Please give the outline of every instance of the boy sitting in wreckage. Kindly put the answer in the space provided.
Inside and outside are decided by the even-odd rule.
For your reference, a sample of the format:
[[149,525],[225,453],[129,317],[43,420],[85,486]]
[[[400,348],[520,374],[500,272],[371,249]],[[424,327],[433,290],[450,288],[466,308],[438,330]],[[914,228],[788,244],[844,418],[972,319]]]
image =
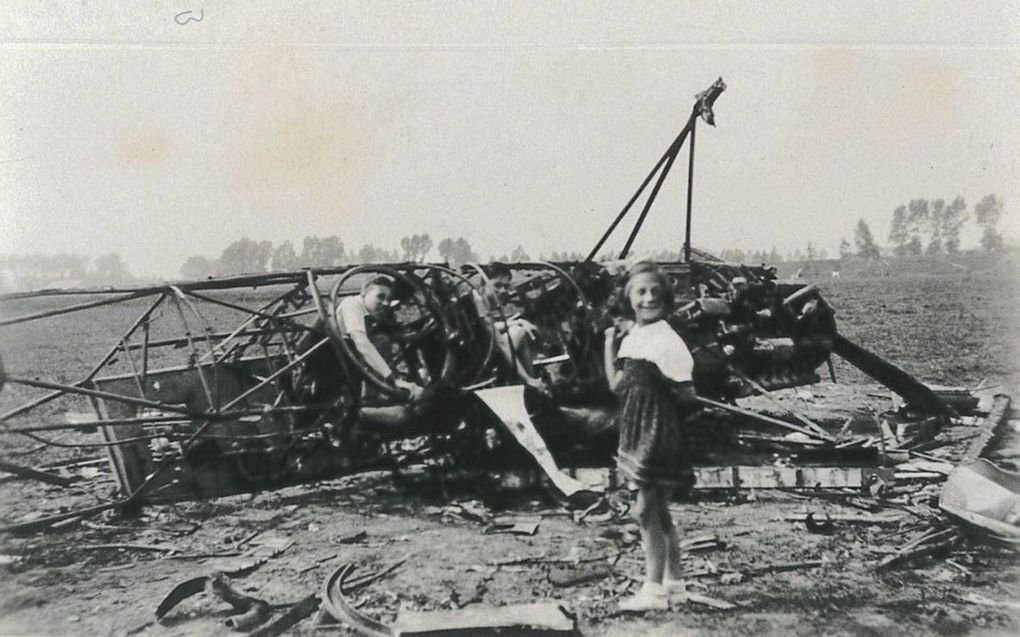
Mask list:
[[336,307],[336,319],[342,333],[348,335],[359,353],[367,365],[389,384],[408,391],[412,402],[419,400],[423,392],[423,387],[415,383],[398,378],[369,336],[369,332],[366,319],[373,319],[377,321],[384,318],[389,308],[394,290],[394,280],[387,276],[379,275],[370,279],[362,286],[360,294],[345,297]]
[[513,312],[511,302],[515,293],[511,282],[512,276],[510,268],[505,263],[495,262],[488,265],[485,269],[488,280],[481,286],[480,293],[473,294],[478,315],[490,324],[497,346],[505,362],[513,367],[515,373],[524,384],[544,393],[548,391],[547,385],[536,373],[533,365],[534,355],[534,348],[540,337],[539,329],[531,322],[520,317],[519,313]]

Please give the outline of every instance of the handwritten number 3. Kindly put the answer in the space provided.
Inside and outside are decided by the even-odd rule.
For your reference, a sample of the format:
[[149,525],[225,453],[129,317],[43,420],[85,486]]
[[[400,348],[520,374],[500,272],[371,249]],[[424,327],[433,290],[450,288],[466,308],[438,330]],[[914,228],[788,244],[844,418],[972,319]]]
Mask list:
[[189,10],[179,13],[174,16],[174,21],[179,25],[184,26],[191,22],[201,22],[204,17],[204,10],[200,9],[197,17],[188,14],[193,14],[194,12]]

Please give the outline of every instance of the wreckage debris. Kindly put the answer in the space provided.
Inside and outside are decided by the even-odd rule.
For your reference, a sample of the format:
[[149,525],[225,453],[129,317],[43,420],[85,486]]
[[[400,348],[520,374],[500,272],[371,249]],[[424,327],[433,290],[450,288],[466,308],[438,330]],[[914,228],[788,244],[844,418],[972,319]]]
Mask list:
[[489,534],[503,534],[532,536],[537,533],[542,519],[540,516],[527,516],[518,518],[498,518],[482,532]]
[[916,558],[948,552],[960,543],[962,536],[956,528],[946,528],[930,531],[896,549],[895,553],[881,560],[875,567],[879,569],[889,568],[909,561]]
[[[150,298],[152,304],[92,371],[72,384],[0,373],[0,383],[52,392],[0,415],[5,434],[31,435],[64,429],[87,433],[101,431],[110,458],[82,463],[110,462],[122,499],[77,510],[48,514],[3,528],[9,533],[67,529],[100,512],[275,488],[364,471],[448,464],[486,470],[493,461],[513,458],[499,474],[537,467],[576,523],[598,524],[617,520],[628,511],[607,492],[620,486],[609,470],[614,431],[596,341],[611,315],[618,274],[590,260],[566,264],[513,264],[513,291],[547,341],[536,363],[549,385],[543,392],[527,389],[494,362],[494,337],[470,302],[488,277],[479,265],[457,272],[444,265],[414,263],[311,269],[129,290],[124,296],[0,320],[0,327],[125,301]],[[1016,458],[991,446],[1009,420],[1010,398],[996,395],[984,420],[975,419],[982,405],[969,389],[927,385],[840,334],[817,286],[779,281],[771,269],[727,264],[692,255],[688,243],[684,262],[663,264],[683,301],[671,322],[697,346],[696,380],[705,412],[725,422],[728,450],[748,454],[698,468],[696,489],[705,500],[721,491],[794,490],[874,512],[868,515],[815,511],[785,518],[814,532],[838,533],[847,525],[901,526],[893,537],[920,534],[877,561],[876,569],[903,567],[924,556],[949,554],[966,540],[1018,547],[1018,477],[988,461]],[[392,628],[360,614],[342,595],[386,576],[408,559],[355,579],[349,564],[328,577],[320,594],[278,606],[236,590],[228,578],[252,572],[291,546],[291,540],[257,531],[233,545],[239,551],[183,554],[174,547],[128,543],[80,544],[82,550],[138,550],[164,554],[161,559],[232,558],[210,565],[216,572],[180,583],[156,609],[160,619],[186,598],[205,592],[235,608],[229,625],[261,635],[278,635],[322,609],[366,635],[433,635],[506,629],[522,634],[576,634],[573,620],[556,604],[464,609],[446,613],[403,613]],[[423,383],[427,399],[411,407],[398,387],[372,375],[335,322],[332,308],[372,273],[388,273],[413,292],[397,294],[392,330],[401,342],[400,373]],[[831,354],[841,356],[905,400],[899,410],[875,415],[872,432],[857,433],[854,416],[836,423],[817,422],[793,409],[774,391],[814,384],[823,364],[834,378]],[[715,533],[688,535],[681,544],[692,581],[711,576],[731,586],[756,575],[822,567],[829,558],[732,570],[692,554],[728,548],[728,542]],[[495,561],[495,569],[540,564],[553,587],[577,586],[610,578],[621,553],[581,559],[538,556]],[[537,534],[543,517],[497,518],[483,504],[471,500],[435,508],[436,514],[484,525],[484,533]],[[76,414],[65,422],[8,427],[7,422],[48,402],[73,396],[93,403],[96,416]],[[213,291],[285,285],[287,290],[256,309]],[[0,470],[65,488],[75,480],[59,474],[0,461]],[[200,302],[243,313],[238,325],[211,326],[193,305]],[[163,307],[172,305],[182,323],[167,337],[149,338]],[[633,552],[638,538],[622,524],[599,535]],[[758,393],[782,414],[765,414],[735,402]],[[690,592],[685,601],[728,610],[733,603]],[[951,447],[976,436],[963,463]],[[339,545],[363,542],[367,532],[330,539]],[[369,405],[363,385],[393,401]],[[962,415],[980,431],[952,432]],[[604,481],[583,479],[575,467],[604,474]],[[816,397],[798,390],[795,399],[814,406]],[[97,478],[100,470],[90,465],[76,477]],[[300,574],[339,557],[338,553],[320,559]],[[749,283],[749,295],[736,290],[736,279]],[[184,313],[206,324],[194,331]],[[947,558],[946,564],[966,574],[968,569]],[[780,455],[761,459],[762,448]]]
[[1005,471],[986,459],[982,458],[974,462],[958,467],[948,478],[939,498],[939,507],[973,532],[997,544],[1020,550],[1020,474]]
[[414,612],[401,613],[392,627],[392,636],[397,637],[439,637],[463,635],[511,635],[525,637],[551,636],[579,637],[574,620],[564,612],[562,606],[553,602],[491,607],[473,607],[448,611]]
[[570,587],[600,580],[609,576],[613,571],[613,564],[605,562],[596,561],[576,564],[577,565],[553,565],[550,569],[548,575],[549,582],[557,587]]
[[320,609],[321,601],[318,595],[311,594],[292,606],[277,618],[259,627],[250,633],[250,637],[278,637],[302,621],[312,616]]
[[803,523],[810,528],[812,524],[828,523],[832,525],[843,523],[850,524],[882,525],[899,524],[904,520],[904,515],[861,515],[841,514],[823,513],[824,523],[813,511],[809,513],[785,516],[782,520],[790,522]]
[[393,626],[386,625],[357,610],[345,597],[344,591],[349,591],[353,585],[348,585],[347,578],[354,570],[353,565],[343,565],[324,581],[320,596],[323,608],[335,619],[351,627],[362,637],[435,637],[455,635],[501,634],[546,636],[550,635],[579,636],[574,619],[567,615],[559,604],[551,602],[493,607],[474,606],[451,611],[401,612]]
[[252,541],[252,547],[241,555],[220,560],[210,564],[213,570],[232,576],[251,573],[292,546],[295,541],[283,536],[266,534],[256,542]]
[[63,487],[69,486],[73,483],[73,479],[48,472],[23,466],[4,460],[0,460],[0,472],[8,473],[22,479],[36,480],[48,484]]
[[197,577],[191,578],[177,584],[165,598],[160,603],[157,607],[155,614],[157,620],[161,619],[169,613],[172,609],[185,600],[204,591],[210,576],[205,575]]
[[[484,267],[471,264],[458,271],[439,264],[404,263],[325,268],[92,292],[123,295],[0,321],[2,327],[129,300],[150,299],[151,303],[90,373],[72,385],[3,373],[4,383],[48,390],[48,394],[0,415],[4,421],[31,413],[38,406],[76,396],[90,399],[97,411],[93,421],[78,413],[66,423],[6,429],[2,432],[36,435],[35,431],[101,428],[119,489],[127,498],[109,505],[120,508],[265,489],[420,461],[434,449],[404,444],[428,435],[436,445],[436,455],[451,454],[457,463],[482,465],[504,456],[510,447],[523,452],[517,462],[539,466],[557,495],[579,510],[602,497],[601,491],[568,475],[562,468],[611,462],[614,425],[596,340],[612,314],[622,275],[610,265],[586,262],[510,264],[512,295],[541,334],[545,349],[537,359],[548,391],[529,391],[498,365],[491,328],[471,301],[489,281]],[[943,418],[954,413],[938,396],[960,393],[943,387],[941,395],[839,334],[830,308],[816,286],[777,280],[772,269],[723,263],[702,256],[662,266],[683,302],[670,320],[699,353],[694,378],[703,405],[761,427],[793,433],[775,444],[831,447],[839,437],[775,397],[774,390],[817,383],[816,369],[840,353],[908,400],[912,407]],[[409,407],[406,392],[375,375],[332,319],[332,307],[357,292],[360,280],[382,273],[396,281],[398,310],[383,320],[408,349],[390,366],[428,384],[427,399]],[[214,294],[254,286],[288,288],[257,308]],[[879,446],[910,445],[922,436],[902,423],[880,435]],[[736,399],[759,394],[783,411],[787,420],[735,405]],[[241,324],[213,325],[198,309],[199,304],[232,310]],[[361,404],[361,384],[377,388],[386,399],[380,405]],[[174,321],[169,338],[149,339],[152,327]],[[12,530],[29,532],[66,518],[56,517]],[[768,434],[741,432],[745,441],[770,442]],[[188,324],[195,320],[205,323],[200,337]],[[420,369],[410,369],[407,362],[419,359]],[[87,509],[67,517],[94,515]]]
[[264,600],[244,593],[236,588],[223,573],[215,572],[209,575],[192,578],[178,584],[156,609],[156,621],[162,620],[178,605],[189,598],[204,592],[221,600],[233,607],[235,613],[225,620],[224,625],[233,630],[266,637],[273,635],[279,635],[314,613],[319,607],[318,596],[312,595],[289,607],[281,616],[272,621],[268,621],[275,607]]
[[675,601],[681,603],[691,603],[703,605],[719,610],[730,610],[736,608],[736,605],[728,601],[689,591],[688,591],[675,596],[671,596],[671,603]]
[[877,478],[887,485],[894,481],[893,471],[884,468],[852,467],[784,467],[732,466],[730,467],[695,467],[696,482],[695,490],[722,489],[726,490],[747,489],[775,489],[808,488],[839,489],[847,488],[864,489]]

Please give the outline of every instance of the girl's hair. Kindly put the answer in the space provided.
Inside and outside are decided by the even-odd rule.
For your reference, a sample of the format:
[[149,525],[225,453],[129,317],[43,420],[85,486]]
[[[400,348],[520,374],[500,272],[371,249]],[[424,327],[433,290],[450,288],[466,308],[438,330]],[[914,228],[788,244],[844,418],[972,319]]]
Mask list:
[[634,318],[634,311],[630,303],[629,296],[634,278],[641,274],[649,274],[655,277],[659,285],[662,296],[663,318],[669,315],[675,307],[675,300],[672,282],[659,268],[656,263],[645,261],[637,263],[630,269],[627,280],[622,291],[621,307],[628,318]]
[[386,287],[393,291],[395,283],[393,279],[387,275],[379,274],[366,281],[362,286],[361,291],[363,296],[371,287],[376,286]]

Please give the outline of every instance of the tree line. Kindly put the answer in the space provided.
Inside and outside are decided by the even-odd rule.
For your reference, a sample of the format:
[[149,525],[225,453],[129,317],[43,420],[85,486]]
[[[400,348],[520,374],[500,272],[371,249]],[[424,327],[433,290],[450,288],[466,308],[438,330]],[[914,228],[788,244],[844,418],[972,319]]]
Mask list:
[[815,245],[813,241],[809,241],[803,250],[799,246],[783,255],[774,246],[768,251],[763,249],[755,250],[744,250],[740,248],[725,248],[718,254],[721,259],[729,263],[743,263],[747,264],[758,263],[778,264],[787,261],[803,261],[826,260],[830,257],[828,251]]
[[[429,234],[411,234],[400,239],[398,250],[368,244],[349,250],[338,235],[304,237],[299,251],[290,240],[275,246],[271,241],[257,241],[244,237],[228,245],[218,257],[191,256],[181,265],[180,274],[189,279],[312,267],[328,267],[347,264],[409,261],[422,262],[434,256],[455,266],[483,260],[465,237],[445,238],[435,243]],[[961,250],[961,230],[970,219],[980,228],[980,248],[991,253],[1003,249],[1004,239],[997,226],[1005,213],[1005,203],[994,194],[982,198],[970,212],[963,197],[957,196],[951,202],[941,199],[914,199],[893,209],[890,227],[888,252],[895,256],[954,254]],[[77,254],[36,254],[0,257],[0,291],[37,289],[53,286],[57,287],[128,284],[137,281],[119,253],[109,253],[93,259]],[[804,252],[798,248],[784,256],[776,250],[747,250],[731,247],[722,250],[719,256],[727,262],[754,263],[825,260],[829,255],[809,241]],[[878,259],[884,251],[865,220],[860,218],[854,230],[853,243],[842,237],[839,247],[839,258]],[[586,256],[576,250],[537,255],[540,261],[581,261]],[[491,261],[518,262],[533,260],[523,246],[519,245],[509,254],[490,256]],[[665,261],[681,259],[681,252],[674,250],[660,250],[647,258]],[[614,258],[608,253],[599,258]]]
[[62,287],[100,285],[119,285],[134,282],[135,278],[119,253],[110,253],[91,259],[83,255],[62,253],[58,254],[33,253],[28,255],[12,256],[0,256],[0,292],[40,289],[50,287]]
[[[427,234],[411,234],[400,239],[400,249],[389,249],[369,244],[349,250],[337,234],[325,237],[305,236],[299,252],[290,240],[274,246],[271,241],[257,241],[244,237],[229,244],[218,257],[191,256],[181,266],[180,273],[184,278],[195,279],[238,274],[290,270],[308,267],[329,267],[350,264],[397,262],[402,261],[423,262],[435,257],[454,266],[482,261],[482,257],[465,237],[444,238],[436,242]],[[530,261],[532,256],[519,244],[508,254],[490,256],[490,260],[509,262]],[[563,251],[539,256],[539,260],[562,261],[584,260],[585,254]]]
[[[944,253],[955,254],[961,250],[960,231],[971,217],[963,197],[958,196],[948,203],[943,199],[914,199],[893,209],[888,240],[893,256],[935,255]],[[1005,205],[1003,200],[992,194],[982,198],[973,208],[973,221],[981,229],[980,248],[987,252],[995,252],[1004,249],[1004,239],[997,226],[1005,212]],[[854,229],[854,252],[845,238],[841,242],[840,251],[841,257],[856,255],[865,258],[872,259],[880,257],[882,252],[868,224],[861,218]]]
[[[455,266],[483,260],[465,237],[443,238],[437,243],[427,234],[414,234],[401,238],[399,251],[368,244],[349,250],[337,234],[324,237],[306,236],[301,243],[300,252],[290,240],[275,245],[270,241],[258,241],[245,237],[232,242],[215,258],[198,255],[188,257],[179,269],[179,274],[186,279],[201,279],[216,276],[298,269],[304,267],[328,267],[350,264],[410,261],[422,262],[434,257]],[[34,254],[0,257],[0,293],[58,287],[79,287],[132,284],[140,282],[131,272],[119,253],[112,253],[92,259],[79,254]],[[513,262],[529,261],[532,257],[519,245],[509,254],[490,256],[490,260]],[[539,256],[539,260],[578,261],[585,257],[581,253],[563,251]]]
[[[988,195],[975,204],[972,215],[963,197],[957,196],[950,202],[940,198],[932,200],[914,199],[893,209],[888,240],[890,245],[885,250],[876,238],[867,222],[860,218],[854,228],[853,243],[842,237],[838,249],[838,259],[858,258],[876,259],[887,253],[893,256],[905,256],[955,254],[961,250],[961,230],[971,218],[981,231],[979,248],[987,252],[995,252],[1004,249],[1004,239],[997,226],[1005,213],[1004,201],[994,195]],[[724,261],[734,263],[764,263],[777,264],[786,261],[802,262],[829,259],[827,251],[809,242],[803,251],[799,247],[782,256],[774,247],[770,250],[747,250],[731,247],[722,250],[719,255]]]
[[[979,248],[987,252],[995,252],[1004,249],[1004,239],[997,226],[1005,213],[1004,201],[994,195],[988,195],[975,204],[972,215],[963,197],[957,196],[950,202],[940,198],[932,200],[914,199],[895,208],[892,213],[888,248],[883,248],[865,220],[859,219],[854,229],[852,244],[846,237],[841,238],[838,250],[838,259],[858,258],[878,259],[885,253],[896,256],[955,254],[961,250],[961,230],[971,218],[981,231]],[[732,263],[781,263],[785,260],[799,262],[829,259],[827,251],[817,247],[809,241],[805,250],[797,248],[783,256],[774,247],[770,250],[746,250],[730,247],[719,252],[720,259]]]
[[194,279],[245,273],[259,273],[271,271],[290,270],[306,267],[330,267],[347,264],[376,263],[407,261],[421,262],[429,258],[434,249],[439,258],[454,265],[481,260],[468,241],[462,237],[441,239],[437,245],[428,234],[414,234],[401,238],[399,250],[368,244],[350,250],[337,234],[324,237],[306,236],[301,243],[300,251],[288,240],[275,246],[271,241],[256,241],[246,237],[235,241],[226,247],[219,257],[190,256],[181,267],[180,272],[185,278]]

